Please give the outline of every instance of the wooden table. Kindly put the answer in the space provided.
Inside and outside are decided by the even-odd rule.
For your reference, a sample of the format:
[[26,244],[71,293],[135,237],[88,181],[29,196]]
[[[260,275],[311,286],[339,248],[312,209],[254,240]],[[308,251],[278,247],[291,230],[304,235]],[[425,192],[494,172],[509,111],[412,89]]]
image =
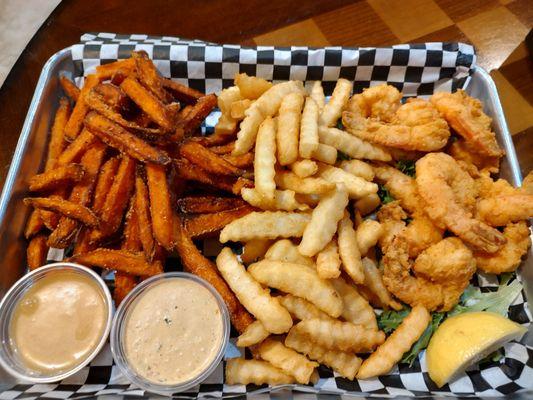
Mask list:
[[64,0],[41,27],[18,60],[0,90],[0,187],[3,184],[41,68],[49,57],[57,51],[79,41],[80,35],[85,32],[105,32],[161,34],[193,38],[222,43],[286,45],[366,45],[375,46],[406,42],[437,41],[463,41],[473,43],[479,51],[479,64],[489,70],[496,81],[515,141],[524,172],[533,169],[533,64],[523,41],[533,24],[533,8],[530,0],[379,0],[354,1],[338,0],[296,2],[284,0],[178,0]]

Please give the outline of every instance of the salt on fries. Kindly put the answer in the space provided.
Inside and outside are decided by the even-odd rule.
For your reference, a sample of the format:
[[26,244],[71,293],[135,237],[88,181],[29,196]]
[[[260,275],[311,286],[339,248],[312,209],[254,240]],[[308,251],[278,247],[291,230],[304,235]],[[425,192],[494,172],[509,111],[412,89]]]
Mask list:
[[[387,373],[423,334],[431,318],[429,311],[439,308],[445,311],[456,303],[476,268],[494,273],[514,271],[531,244],[526,221],[533,214],[531,184],[517,190],[501,180],[494,182],[489,174],[497,172],[501,152],[480,103],[460,91],[401,103],[401,93],[391,86],[379,85],[351,96],[352,83],[340,78],[327,102],[321,82],[313,82],[307,95],[302,82],[291,81],[274,84],[258,77],[236,74],[235,85],[208,95],[160,76],[144,52],[135,52],[132,58],[97,67],[95,74],[87,76],[81,89],[63,76],[59,80],[67,98],[61,99],[52,126],[44,170],[28,180],[35,197],[24,200],[33,207],[26,228],[28,266],[33,269],[44,265],[49,247],[74,248],[71,260],[115,272],[115,300],[117,305],[140,280],[162,272],[166,255],[176,250],[184,269],[205,279],[221,294],[238,334],[237,346],[250,347],[256,360],[232,359],[226,363],[226,384],[263,384],[314,383],[319,362],[347,379],[366,379]],[[374,308],[402,310],[400,298],[413,309],[388,339],[379,328]],[[204,256],[193,240],[218,236],[221,243],[242,242],[241,258],[225,247],[214,262]],[[466,267],[459,271],[441,271],[441,249],[459,254]],[[217,104],[221,113],[213,135],[200,136],[200,124]],[[412,148],[425,149],[427,138],[433,153],[411,152]],[[455,141],[446,147],[450,125]],[[364,363],[357,354],[371,353]],[[418,305],[430,298],[431,308]],[[421,111],[430,111],[423,119]]]

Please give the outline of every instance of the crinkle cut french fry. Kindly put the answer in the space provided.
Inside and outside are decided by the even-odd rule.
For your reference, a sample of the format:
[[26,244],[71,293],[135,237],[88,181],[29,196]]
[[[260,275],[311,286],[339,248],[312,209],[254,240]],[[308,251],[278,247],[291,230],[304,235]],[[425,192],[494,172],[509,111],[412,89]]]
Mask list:
[[340,253],[343,268],[353,281],[360,284],[364,282],[364,276],[360,252],[358,248],[356,233],[353,227],[353,224],[348,213],[346,211],[344,217],[339,221],[338,228],[338,237],[339,255]]
[[[179,177],[186,180],[199,182],[228,192],[233,193],[233,186],[236,180],[232,177],[226,176],[214,176],[208,173],[201,168],[184,159],[174,159],[173,161],[176,168],[176,172]],[[240,187],[239,192],[240,194]]]
[[46,263],[46,259],[48,252],[47,237],[43,234],[39,234],[31,238],[28,245],[27,250],[27,264],[29,269],[32,270],[38,268]]
[[153,164],[146,164],[146,171],[150,202],[150,208],[152,223],[153,236],[160,245],[169,250],[173,247],[172,240],[172,228],[173,222],[172,209],[170,203],[170,192],[165,168],[161,166]]
[[255,188],[260,194],[268,200],[273,201],[276,187],[274,180],[276,174],[275,170],[276,158],[276,124],[272,118],[267,117],[261,124],[258,130],[256,141],[255,150],[254,168]]
[[370,355],[362,364],[357,374],[357,379],[368,379],[375,376],[383,375],[390,371],[393,367],[421,336],[427,327],[431,319],[430,313],[423,306],[415,306],[407,317],[402,321],[400,325],[375,352]]
[[279,210],[284,211],[305,210],[309,208],[306,204],[299,203],[295,197],[295,192],[290,190],[274,190],[274,199],[267,199],[255,189],[248,188],[244,188],[240,190],[242,198],[252,206],[265,210]]
[[280,165],[288,165],[294,163],[297,159],[299,151],[300,121],[302,108],[304,103],[304,98],[302,94],[297,92],[291,93],[284,97],[281,103],[279,111],[277,133],[276,132],[277,148],[277,157]]
[[190,87],[181,84],[175,81],[166,78],[162,78],[162,82],[164,87],[173,95],[175,99],[181,102],[188,104],[193,104],[205,94],[196,90]]
[[357,176],[361,177],[370,182],[374,180],[375,174],[373,167],[369,164],[365,162],[360,160],[353,159],[351,160],[345,160],[340,163],[339,167],[345,171]]
[[364,270],[365,280],[365,286],[373,293],[377,296],[379,300],[384,306],[388,306],[396,310],[400,310],[403,306],[398,302],[393,299],[391,294],[385,286],[383,281],[381,272],[380,271],[372,260],[366,257],[362,261],[363,266]]
[[257,320],[250,324],[242,334],[237,338],[236,345],[239,347],[249,347],[260,343],[269,336],[270,336],[270,332],[266,330],[261,322]]
[[78,99],[80,95],[80,89],[68,78],[64,75],[60,76],[59,81],[64,93],[75,103]]
[[369,249],[374,246],[378,243],[379,239],[383,233],[383,228],[381,224],[377,221],[369,219],[365,219],[357,228],[356,231],[356,235],[359,251],[362,256],[366,255]]
[[117,72],[117,71],[121,71],[129,74],[133,73],[135,66],[135,61],[132,57],[127,59],[121,60],[111,63],[107,64],[103,64],[96,67],[96,74],[100,81],[108,80],[112,78]]
[[238,120],[231,116],[231,105],[237,101],[242,99],[239,88],[234,86],[221,90],[217,98],[217,103],[221,113],[221,115],[215,126],[215,136],[219,135],[222,136],[232,135],[236,132]]
[[304,355],[300,354],[292,349],[287,347],[279,341],[274,339],[266,339],[258,346],[257,351],[260,357],[264,360],[269,362],[276,367],[281,369],[286,373],[295,377],[298,383],[305,384],[309,383],[312,374],[315,368],[318,364],[307,359]]
[[253,212],[225,226],[220,235],[220,240],[223,244],[228,241],[246,241],[254,239],[274,239],[278,237],[300,237],[311,218],[310,214],[289,212],[274,212],[267,211],[263,212]]
[[278,297],[279,301],[289,312],[294,319],[299,320],[303,320],[316,318],[323,319],[330,319],[331,317],[327,314],[319,309],[313,304],[306,300],[300,297],[294,296],[289,294],[287,295]]
[[233,175],[237,176],[242,174],[242,171],[237,168],[230,163],[214,153],[212,153],[209,149],[194,141],[187,141],[180,146],[179,151],[180,155],[187,159],[194,164],[199,166],[204,170],[213,174],[220,175]]
[[235,101],[231,103],[230,110],[230,114],[231,118],[233,118],[237,120],[241,120],[244,118],[246,109],[248,109],[253,103],[253,101],[249,99],[241,99]]
[[199,128],[202,122],[211,112],[217,106],[217,99],[214,94],[210,94],[201,97],[186,115],[183,119],[178,119],[176,129],[172,136],[172,140],[179,141],[186,137],[190,136],[193,132]]
[[269,291],[265,289],[256,281],[251,276],[230,249],[226,247],[221,251],[216,260],[216,265],[220,273],[229,286],[246,309],[258,319],[269,332],[279,334],[287,332],[292,325],[292,320],[287,310],[284,309],[276,298],[270,296]]
[[67,164],[69,165],[59,166],[57,168],[51,169],[43,173],[33,176],[29,181],[29,191],[41,191],[55,189],[62,185],[73,182],[79,182],[83,177],[85,171],[82,165],[78,164]]
[[336,183],[342,183],[344,184],[349,195],[350,199],[358,199],[377,192],[378,188],[377,184],[368,181],[362,178],[349,173],[340,168],[324,164],[320,164],[318,172],[318,176],[329,182]]
[[[88,149],[81,159],[80,163],[84,167],[85,171],[84,178],[80,182],[75,185],[70,194],[69,199],[71,201],[86,206],[90,204],[91,199],[98,172],[102,163],[106,151],[106,147],[103,143],[96,139],[95,143]],[[72,242],[79,226],[78,221],[66,217],[62,217],[54,230],[48,238],[48,243],[50,247],[65,248]],[[93,209],[93,212],[97,213],[97,211]]]
[[338,247],[335,239],[333,239],[323,250],[318,253],[316,260],[317,272],[319,276],[323,279],[328,279],[337,278],[340,274],[341,260],[338,251]]
[[96,226],[100,223],[98,217],[88,208],[79,204],[57,197],[51,197],[47,198],[43,197],[37,197],[33,198],[24,198],[24,204],[32,206],[35,208],[53,211],[65,216],[79,221],[86,225],[92,226]]
[[374,145],[344,131],[334,128],[329,128],[321,126],[319,129],[319,138],[321,143],[331,146],[353,158],[386,161],[390,161],[392,158],[390,154],[379,146]]
[[299,152],[300,157],[306,159],[310,158],[315,151],[317,151],[319,144],[318,127],[319,111],[318,107],[312,98],[308,97],[306,100],[302,115],[300,129]]
[[168,104],[172,100],[169,93],[164,90],[162,80],[153,62],[148,57],[146,53],[141,51],[142,52],[132,52],[132,57],[135,61],[136,73],[141,83],[147,88],[161,101]]
[[245,117],[240,126],[240,130],[237,134],[237,138],[232,155],[238,155],[243,154],[249,151],[254,145],[259,126],[266,117],[273,116],[277,112],[284,97],[288,94],[294,92],[304,93],[303,84],[299,81],[289,81],[274,85],[260,96],[245,112]]
[[318,107],[320,112],[322,112],[325,105],[325,98],[324,91],[322,85],[320,81],[315,81],[313,84],[312,89],[311,87],[310,97],[314,100]]
[[353,380],[362,362],[362,360],[353,353],[348,353],[337,350],[326,349],[310,341],[305,337],[298,335],[296,331],[291,330],[284,341],[286,346],[306,355],[311,359],[315,360],[331,368],[340,375],[350,380]]
[[153,94],[142,86],[135,78],[130,76],[125,79],[121,84],[120,87],[131,99],[135,103],[157,124],[169,132],[173,127],[173,122],[171,119],[167,109],[163,103]]
[[310,267],[315,268],[315,266],[312,258],[302,255],[298,250],[298,246],[289,240],[287,239],[281,239],[272,244],[266,253],[264,258],[269,260],[286,262],[299,264],[306,265]]
[[164,165],[169,163],[170,159],[166,153],[150,145],[144,141],[108,119],[91,111],[85,119],[86,126],[89,130],[100,138],[106,144],[144,163],[151,163]]
[[162,273],[162,267],[160,263],[156,262],[151,264],[146,261],[142,253],[131,252],[126,250],[118,250],[99,248],[87,253],[81,253],[73,256],[68,260],[86,265],[123,272],[137,276],[148,277]]
[[218,274],[217,269],[213,262],[203,256],[181,225],[179,218],[175,216],[174,225],[174,238],[175,248],[181,259],[184,269],[206,280],[214,287],[224,300],[230,314],[230,318],[233,325],[239,333],[243,333],[248,326],[254,322],[252,317],[238,300],[234,293],[230,289],[222,277]]
[[318,167],[317,163],[308,159],[300,160],[295,162],[290,165],[290,169],[300,178],[305,178],[314,175],[318,171]]
[[325,348],[357,353],[370,351],[385,341],[385,336],[384,332],[366,328],[349,322],[343,322],[332,319],[308,319],[301,321],[292,328],[297,334],[307,337],[311,341]]
[[106,197],[109,192],[111,188],[119,166],[120,164],[120,159],[117,157],[112,157],[104,163],[98,175],[94,192],[92,207],[93,211],[99,214],[104,206]]
[[363,326],[368,329],[378,330],[377,320],[374,311],[372,307],[364,297],[360,295],[355,287],[347,283],[342,278],[338,278],[331,281],[336,290],[343,300],[344,307],[341,315],[346,321]]
[[70,106],[65,98],[62,98],[58,109],[55,116],[53,125],[52,125],[48,147],[47,157],[45,165],[45,172],[55,166],[59,157],[65,148],[64,131],[71,112]]
[[286,171],[277,171],[275,178],[275,182],[280,189],[291,190],[297,193],[306,194],[323,194],[335,189],[335,184],[331,182],[328,182],[321,178],[308,177],[306,178],[301,178],[292,172]]
[[238,87],[241,94],[243,98],[250,99],[257,99],[264,93],[273,86],[271,82],[266,81],[266,80],[259,77],[253,76],[248,76],[245,72],[240,74],[236,74],[234,78],[234,84]]
[[25,227],[24,235],[26,239],[29,239],[39,233],[44,226],[43,222],[41,219],[40,214],[38,210],[32,210]]
[[248,271],[252,277],[263,285],[274,288],[293,295],[304,298],[334,318],[338,317],[342,311],[342,301],[330,282],[319,278],[315,270],[304,265],[292,263],[287,263],[265,259],[249,266]]
[[124,213],[128,205],[132,191],[134,186],[135,162],[131,157],[123,156],[120,162],[117,173],[107,195],[103,206],[100,212],[101,223],[99,229],[91,232],[91,242],[98,242],[105,238],[109,237],[115,234],[118,230],[122,221]]
[[267,251],[271,245],[272,241],[268,239],[253,239],[244,243],[243,250],[241,255],[241,259],[244,264],[249,264],[255,261],[264,256]]
[[221,157],[235,167],[241,169],[245,169],[249,168],[253,166],[254,158],[254,154],[250,152],[242,155],[235,156],[230,154],[225,154],[221,155]]
[[239,198],[227,197],[222,197],[205,195],[203,196],[197,196],[183,197],[177,200],[177,205],[180,212],[187,214],[195,214],[214,213],[234,209],[246,205],[245,201]]
[[65,127],[64,132],[65,138],[70,141],[73,141],[79,134],[82,129],[85,116],[89,110],[84,98],[85,94],[87,93],[95,86],[99,83],[99,78],[94,74],[86,76],[83,88],[81,90],[79,98],[75,106]]
[[234,358],[228,360],[226,363],[225,376],[227,384],[232,385],[240,384],[245,385],[251,384],[260,385],[266,384],[271,385],[277,385],[295,383],[295,378],[285,373],[271,364],[265,361],[255,360],[247,360],[240,358]]
[[195,215],[184,219],[184,226],[188,233],[192,238],[197,239],[217,236],[220,231],[228,224],[250,213],[254,210],[251,206],[246,205],[241,207],[214,213],[202,214]]
[[338,153],[336,148],[325,144],[320,143],[316,151],[312,153],[312,158],[318,161],[328,164],[335,164],[337,157]]
[[348,101],[352,90],[352,84],[350,81],[341,78],[337,82],[329,102],[325,105],[323,110],[320,116],[320,123],[321,125],[330,127],[335,125],[337,121],[341,116],[342,110]]
[[338,184],[337,189],[330,192],[323,196],[315,209],[313,210],[311,220],[306,227],[300,244],[298,249],[301,254],[311,257],[315,255],[323,249],[332,239],[337,229],[338,221],[342,219],[344,210],[348,203],[348,194],[343,184]]
[[99,139],[86,129],[83,129],[81,133],[77,136],[75,140],[67,146],[58,158],[56,165],[66,165],[70,163],[78,161],[81,156]]

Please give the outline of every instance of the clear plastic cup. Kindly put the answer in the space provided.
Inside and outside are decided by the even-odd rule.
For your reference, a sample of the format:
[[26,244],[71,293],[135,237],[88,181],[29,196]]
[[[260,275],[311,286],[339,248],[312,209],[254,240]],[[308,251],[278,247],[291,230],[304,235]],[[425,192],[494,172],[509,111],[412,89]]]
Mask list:
[[[89,363],[100,351],[106,342],[110,331],[113,315],[113,303],[111,295],[103,279],[90,269],[75,263],[63,262],[58,262],[38,268],[25,275],[14,284],[5,295],[0,303],[0,338],[2,345],[0,349],[0,363],[5,370],[17,379],[37,383],[47,383],[60,381],[76,373]],[[97,345],[90,354],[71,369],[48,375],[30,369],[20,360],[16,353],[16,346],[10,338],[10,324],[15,307],[27,291],[37,282],[43,278],[59,271],[73,272],[89,278],[95,282],[103,297],[107,311],[105,326],[100,339]]]
[[[116,312],[111,329],[110,340],[111,349],[115,363],[126,377],[135,385],[150,392],[166,395],[170,395],[184,391],[204,381],[215,369],[222,359],[229,341],[230,333],[230,320],[227,308],[222,298],[216,290],[206,281],[192,274],[181,272],[171,272],[154,276],[144,281],[135,287],[123,300]],[[155,383],[140,375],[128,361],[124,345],[125,328],[129,314],[138,299],[151,288],[168,279],[185,279],[193,281],[201,285],[209,290],[216,300],[222,317],[223,335],[215,357],[209,365],[195,377],[183,382],[168,385]]]

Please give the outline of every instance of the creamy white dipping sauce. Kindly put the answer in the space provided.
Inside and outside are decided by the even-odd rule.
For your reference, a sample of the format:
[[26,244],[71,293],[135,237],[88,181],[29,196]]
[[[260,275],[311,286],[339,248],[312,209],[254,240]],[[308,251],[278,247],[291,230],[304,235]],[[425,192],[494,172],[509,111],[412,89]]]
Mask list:
[[191,280],[178,278],[169,278],[149,288],[133,303],[125,321],[124,332],[124,343],[125,357],[134,371],[148,381],[158,384],[172,385],[185,382],[196,377],[208,367],[216,357],[223,340],[223,319],[216,298],[207,288]]

